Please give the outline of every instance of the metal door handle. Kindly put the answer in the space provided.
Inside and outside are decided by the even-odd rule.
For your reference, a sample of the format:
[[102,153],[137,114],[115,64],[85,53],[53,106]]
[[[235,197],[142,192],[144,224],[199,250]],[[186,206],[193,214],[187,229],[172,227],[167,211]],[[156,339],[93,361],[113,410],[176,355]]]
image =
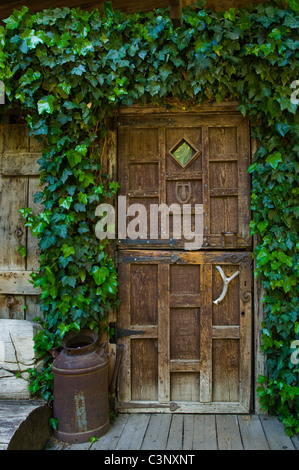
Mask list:
[[224,272],[222,268],[221,267],[217,265],[216,267],[218,270],[222,278],[223,282],[223,289],[221,294],[218,299],[214,300],[213,303],[217,305],[219,303],[224,299],[227,292],[228,286],[231,281],[239,274],[239,271],[237,271],[229,277],[226,277]]

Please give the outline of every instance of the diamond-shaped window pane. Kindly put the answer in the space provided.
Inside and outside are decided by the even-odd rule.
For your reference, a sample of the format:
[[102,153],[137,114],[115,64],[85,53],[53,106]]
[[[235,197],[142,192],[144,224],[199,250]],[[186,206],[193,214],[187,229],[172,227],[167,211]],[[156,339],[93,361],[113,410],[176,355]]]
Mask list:
[[197,153],[195,149],[190,146],[185,140],[182,140],[171,153],[172,155],[183,167],[187,165],[189,162],[194,156]]

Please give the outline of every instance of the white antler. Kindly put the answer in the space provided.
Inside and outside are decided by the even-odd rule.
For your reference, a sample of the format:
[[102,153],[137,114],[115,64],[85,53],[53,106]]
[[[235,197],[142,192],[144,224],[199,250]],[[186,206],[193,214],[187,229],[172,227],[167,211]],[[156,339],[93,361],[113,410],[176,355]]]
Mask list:
[[237,271],[229,277],[226,277],[224,272],[222,268],[220,266],[216,266],[222,278],[223,282],[223,289],[221,294],[219,298],[212,302],[217,305],[219,303],[223,300],[227,292],[228,286],[228,285],[239,273],[239,271]]

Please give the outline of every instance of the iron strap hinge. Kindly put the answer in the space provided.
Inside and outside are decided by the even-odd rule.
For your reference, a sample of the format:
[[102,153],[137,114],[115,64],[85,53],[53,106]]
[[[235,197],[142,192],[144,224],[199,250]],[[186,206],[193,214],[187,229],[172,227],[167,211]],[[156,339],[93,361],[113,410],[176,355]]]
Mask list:
[[116,322],[110,322],[109,325],[109,340],[110,344],[116,344],[118,339],[119,339],[126,336],[136,335],[145,334],[145,331],[139,330],[132,330],[118,327]]
[[120,253],[118,263],[131,263],[135,262],[139,263],[144,262],[154,262],[165,261],[169,261],[173,263],[176,263],[180,258],[177,254],[173,253],[171,255],[161,256],[124,256]]

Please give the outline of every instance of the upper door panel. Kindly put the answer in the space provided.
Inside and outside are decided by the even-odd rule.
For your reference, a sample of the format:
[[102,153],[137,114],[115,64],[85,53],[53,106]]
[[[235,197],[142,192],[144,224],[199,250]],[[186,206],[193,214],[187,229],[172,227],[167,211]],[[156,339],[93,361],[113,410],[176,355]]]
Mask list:
[[[126,197],[128,215],[126,219],[127,225],[131,225],[126,237],[122,236],[119,240],[120,247],[146,247],[184,249],[194,233],[199,227],[199,218],[196,218],[196,205],[202,205],[203,213],[200,226],[203,234],[202,249],[252,249],[249,229],[250,215],[250,178],[247,171],[250,161],[250,146],[248,121],[240,113],[220,114],[213,114],[178,114],[135,116],[120,116],[118,120],[118,180],[120,184],[119,195]],[[128,209],[134,204],[142,205],[146,214],[145,226],[138,225],[138,206]],[[164,219],[160,218],[162,203],[164,207]]]

